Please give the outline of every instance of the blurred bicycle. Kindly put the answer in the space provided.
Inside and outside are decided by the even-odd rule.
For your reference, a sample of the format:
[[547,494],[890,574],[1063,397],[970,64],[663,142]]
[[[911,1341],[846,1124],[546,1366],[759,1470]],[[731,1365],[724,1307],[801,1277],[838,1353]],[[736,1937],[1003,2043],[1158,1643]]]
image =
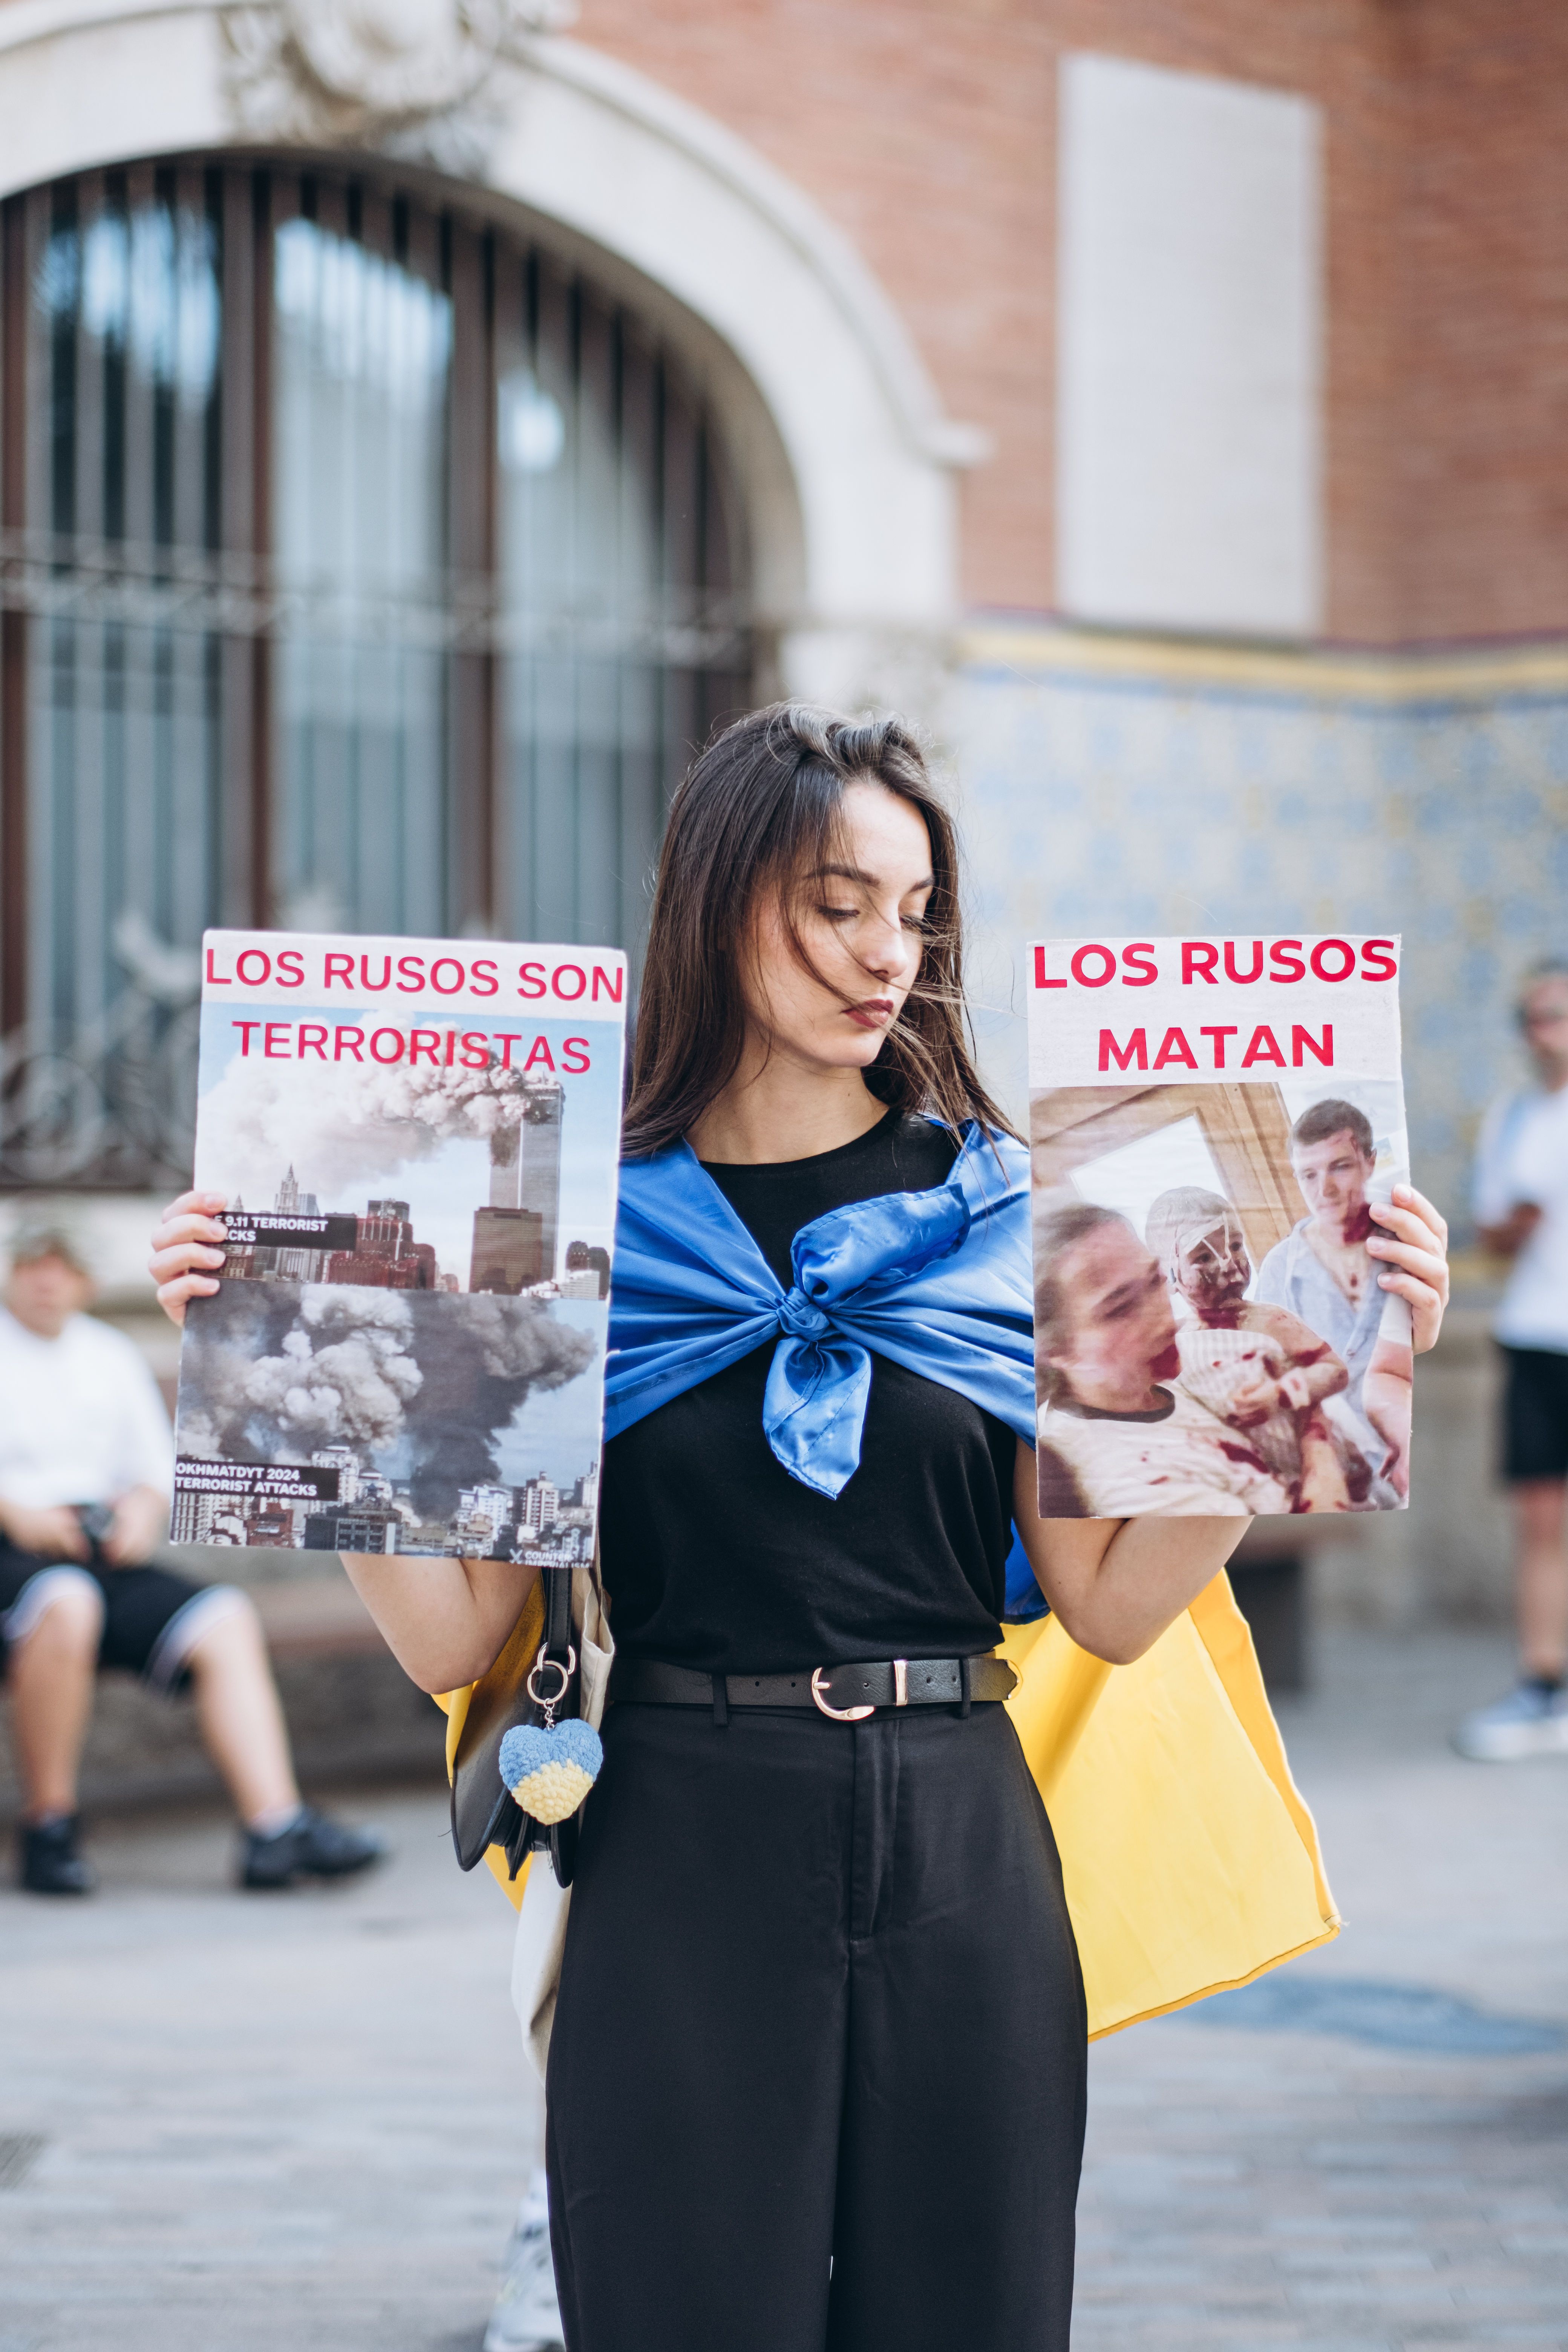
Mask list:
[[56,1024],[32,1023],[0,1041],[0,1182],[34,1187],[103,1182],[179,1183],[188,1181],[199,1026],[200,965],[198,951],[162,940],[138,909],[125,908],[114,920],[110,943],[127,982],[97,1016],[62,1042]]

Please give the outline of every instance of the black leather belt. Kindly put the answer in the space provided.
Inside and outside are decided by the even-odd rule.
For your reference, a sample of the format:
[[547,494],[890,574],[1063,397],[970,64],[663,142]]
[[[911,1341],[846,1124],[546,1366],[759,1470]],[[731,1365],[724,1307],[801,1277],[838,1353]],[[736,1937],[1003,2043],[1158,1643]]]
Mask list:
[[1001,1702],[1010,1696],[1018,1679],[1012,1666],[996,1656],[857,1663],[793,1674],[718,1675],[658,1662],[631,1658],[617,1656],[611,1673],[610,1697],[616,1702],[710,1707],[721,1717],[728,1708],[812,1708],[837,1720],[861,1720],[878,1709]]

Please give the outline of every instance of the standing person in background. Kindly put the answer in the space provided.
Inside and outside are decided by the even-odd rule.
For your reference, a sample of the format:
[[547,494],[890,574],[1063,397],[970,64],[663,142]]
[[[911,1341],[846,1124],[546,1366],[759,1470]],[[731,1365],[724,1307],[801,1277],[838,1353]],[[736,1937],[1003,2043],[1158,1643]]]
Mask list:
[[1568,963],[1553,961],[1536,966],[1524,980],[1516,1013],[1535,1070],[1535,1083],[1494,1101],[1482,1127],[1476,1173],[1475,1211],[1481,1241],[1513,1264],[1493,1329],[1504,1360],[1503,1475],[1511,1490],[1516,1545],[1515,1597],[1521,1677],[1511,1693],[1465,1718],[1454,1738],[1459,1752],[1478,1760],[1505,1760],[1548,1752],[1568,1752],[1568,1545],[1565,1541],[1565,1502],[1568,1498]]
[[25,1804],[19,1832],[19,1882],[37,1895],[87,1894],[93,1875],[78,1849],[77,1773],[98,1670],[114,1667],[138,1674],[153,1691],[173,1694],[193,1685],[203,1737],[245,1823],[240,1881],[256,1889],[361,1870],[381,1854],[379,1841],[329,1822],[301,1803],[260,1626],[247,1596],[230,1586],[202,1587],[151,1559],[167,1528],[174,1455],[167,1415],[148,1366],[130,1339],[85,1313],[93,1285],[68,1234],[38,1230],[16,1242],[0,1318],[0,1655]]

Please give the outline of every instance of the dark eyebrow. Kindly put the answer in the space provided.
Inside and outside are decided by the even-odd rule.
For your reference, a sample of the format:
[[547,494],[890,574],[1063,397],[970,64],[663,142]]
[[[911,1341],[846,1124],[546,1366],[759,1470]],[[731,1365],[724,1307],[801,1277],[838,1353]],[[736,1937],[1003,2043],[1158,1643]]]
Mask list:
[[[842,865],[830,864],[811,870],[807,879],[841,878],[873,888],[879,886],[880,877],[865,870]],[[931,874],[907,886],[905,895],[911,891],[935,888],[935,876]]]

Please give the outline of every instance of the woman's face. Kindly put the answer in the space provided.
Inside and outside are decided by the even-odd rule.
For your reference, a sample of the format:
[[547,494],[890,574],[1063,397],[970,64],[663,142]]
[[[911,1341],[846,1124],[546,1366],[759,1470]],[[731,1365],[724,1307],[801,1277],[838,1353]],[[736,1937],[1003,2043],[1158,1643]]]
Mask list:
[[1152,1386],[1174,1377],[1179,1370],[1174,1318],[1164,1277],[1156,1260],[1129,1225],[1119,1221],[1096,1227],[1064,1252],[1058,1272],[1069,1337],[1051,1351],[1050,1360],[1079,1402],[1110,1412],[1149,1410]]
[[1173,1268],[1174,1280],[1183,1296],[1199,1311],[1215,1311],[1240,1305],[1252,1274],[1239,1220],[1233,1218],[1220,1221],[1205,1231],[1184,1235]]
[[1553,974],[1542,976],[1528,988],[1521,1003],[1520,1016],[1528,1046],[1544,1082],[1555,1090],[1568,1072],[1568,979]]
[[924,820],[911,804],[874,781],[857,781],[843,791],[840,851],[827,867],[798,877],[794,904],[795,927],[810,967],[804,966],[794,950],[781,904],[775,899],[763,905],[754,923],[746,992],[751,1024],[772,1051],[815,1068],[864,1068],[872,1064],[918,975],[923,950],[923,917],[933,885],[931,844]]

